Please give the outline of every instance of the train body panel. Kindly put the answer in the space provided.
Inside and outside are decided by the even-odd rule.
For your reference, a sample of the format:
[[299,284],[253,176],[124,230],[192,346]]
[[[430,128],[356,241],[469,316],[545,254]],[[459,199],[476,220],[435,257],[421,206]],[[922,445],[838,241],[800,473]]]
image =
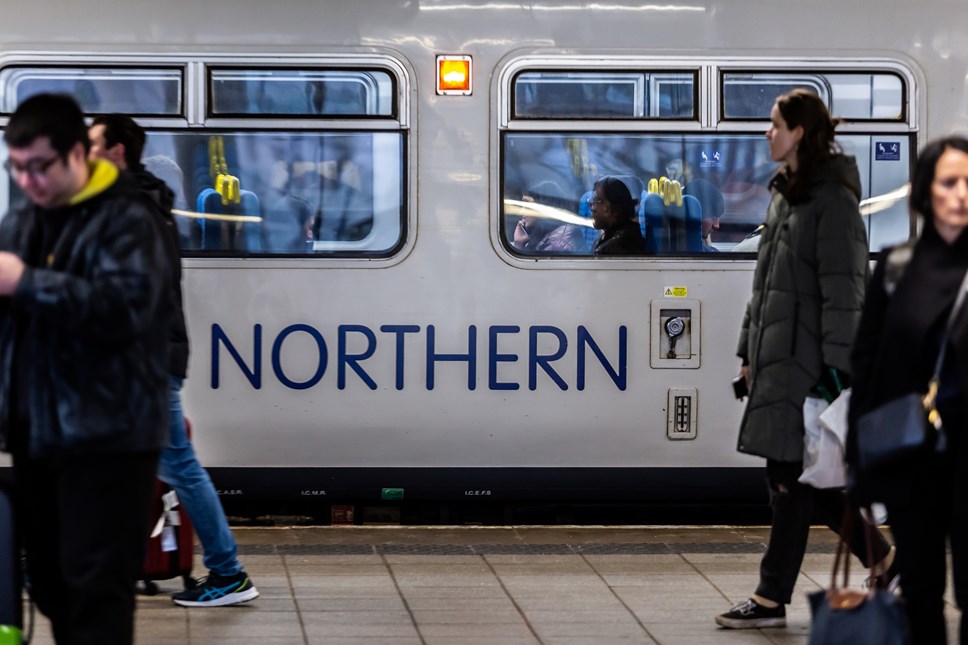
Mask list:
[[[698,496],[720,496],[718,476],[758,479],[762,461],[734,450],[743,404],[733,399],[729,382],[740,366],[734,352],[756,261],[748,246],[770,197],[765,185],[774,169],[762,136],[768,124],[760,112],[728,114],[735,96],[754,85],[768,107],[777,87],[815,82],[834,108],[868,102],[870,109],[841,127],[843,147],[860,159],[872,252],[908,235],[902,190],[917,148],[930,138],[968,127],[968,31],[961,1],[936,0],[928,11],[909,3],[710,1],[679,4],[358,0],[352,3],[287,0],[278,3],[102,2],[87,5],[39,0],[6,15],[0,30],[0,126],[30,85],[96,89],[103,106],[148,101],[133,88],[143,80],[158,87],[158,106],[134,115],[150,131],[147,153],[177,165],[177,205],[186,245],[184,290],[192,352],[184,396],[199,453],[225,493],[283,498],[321,490],[351,472],[334,500],[377,496],[387,480],[420,482],[426,499],[472,490],[485,472],[507,485],[505,500],[610,496],[633,481],[678,487],[694,473]],[[687,246],[636,258],[595,258],[589,248],[565,254],[523,252],[512,239],[525,192],[551,184],[554,215],[590,240],[586,190],[603,173],[629,178],[644,203],[652,180],[669,174],[683,191],[698,177],[721,188],[722,229],[712,233],[716,256]],[[439,54],[471,57],[473,88],[469,96],[438,94],[436,68]],[[298,220],[296,241],[282,242],[268,227],[279,212]],[[233,177],[252,203],[225,201],[216,177]],[[684,318],[685,334],[672,348],[665,322]],[[120,68],[134,79],[125,91],[103,83]],[[583,489],[563,487],[555,473],[576,473]],[[11,182],[0,182],[0,206],[16,198]],[[361,95],[358,114],[338,101]],[[306,79],[297,101],[290,98],[295,78]]]

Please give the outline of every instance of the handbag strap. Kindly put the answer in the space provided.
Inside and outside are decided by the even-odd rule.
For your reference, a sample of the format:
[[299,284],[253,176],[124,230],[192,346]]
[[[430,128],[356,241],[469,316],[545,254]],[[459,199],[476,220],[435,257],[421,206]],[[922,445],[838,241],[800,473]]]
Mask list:
[[928,391],[922,399],[923,406],[927,412],[930,423],[938,430],[941,426],[941,420],[935,404],[939,385],[940,376],[943,366],[951,331],[955,320],[964,303],[968,289],[968,271],[959,286],[955,301],[948,316],[942,337],[939,351],[935,361],[933,373],[928,386]]
[[[849,585],[850,555],[850,543],[854,525],[855,509],[848,501],[845,505],[843,520],[840,527],[838,543],[832,571],[830,590],[837,589],[837,575],[842,559],[844,564],[841,589],[847,589]],[[864,526],[865,543],[869,574],[873,577],[874,571],[873,538],[872,532],[877,529],[862,515],[858,513]]]

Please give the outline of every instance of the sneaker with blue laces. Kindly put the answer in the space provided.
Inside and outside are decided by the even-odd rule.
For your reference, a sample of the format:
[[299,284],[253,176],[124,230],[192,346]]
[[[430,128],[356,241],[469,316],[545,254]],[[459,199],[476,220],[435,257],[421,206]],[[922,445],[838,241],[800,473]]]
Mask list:
[[224,577],[210,571],[208,577],[201,580],[195,588],[172,594],[172,601],[178,605],[188,607],[209,607],[233,605],[249,601],[258,597],[259,593],[252,583],[246,572],[242,570],[234,576]]

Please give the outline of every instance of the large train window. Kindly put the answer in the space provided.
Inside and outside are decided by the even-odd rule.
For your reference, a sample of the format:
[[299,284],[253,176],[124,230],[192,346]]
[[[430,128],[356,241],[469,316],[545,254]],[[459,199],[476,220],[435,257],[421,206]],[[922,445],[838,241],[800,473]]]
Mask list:
[[768,119],[776,97],[797,88],[803,88],[814,92],[822,98],[834,116],[851,121],[879,120],[890,121],[899,121],[905,118],[904,84],[900,76],[894,73],[804,73],[771,71],[767,72],[723,72],[722,77],[722,113],[724,119]]
[[519,74],[514,81],[514,117],[519,118],[624,118],[691,119],[695,117],[694,95],[696,86],[695,73],[661,72],[576,72],[536,71]]
[[[134,116],[148,131],[143,160],[145,167],[168,184],[175,194],[174,213],[184,254],[190,257],[386,258],[394,254],[406,241],[406,160],[408,123],[407,92],[399,87],[407,73],[394,59],[375,55],[318,57],[304,67],[240,67],[224,56],[212,62],[190,57],[167,66],[112,67],[102,64],[66,66],[14,64],[0,69],[0,107],[9,114],[25,97],[43,91],[71,93],[89,114],[120,112]],[[0,207],[4,209],[19,193],[15,183],[7,180],[0,185]]]
[[123,113],[139,116],[180,116],[183,112],[183,70],[179,68],[81,67],[66,68],[11,66],[0,70],[0,112],[10,115],[24,99],[39,93],[66,93],[72,95],[87,114]]
[[398,245],[402,237],[403,179],[402,173],[403,137],[399,132],[298,131],[212,133],[208,132],[149,132],[144,161],[147,168],[172,186],[176,194],[176,217],[184,250],[191,256],[341,254],[386,255]]
[[600,176],[613,176],[624,182],[638,203],[636,215],[645,241],[642,254],[671,255],[750,250],[746,239],[761,223],[771,196],[766,186],[776,166],[770,159],[767,141],[760,135],[724,135],[661,133],[546,133],[516,132],[506,134],[503,151],[505,210],[503,234],[511,250],[522,255],[591,255],[600,232],[593,227],[591,217],[592,186]]
[[352,116],[394,116],[394,96],[392,78],[386,71],[378,70],[212,69],[210,73],[211,114],[221,116],[254,115],[308,116],[312,115],[329,116],[339,115]]
[[856,159],[862,185],[861,207],[872,252],[904,240],[911,234],[904,198],[916,145],[917,121],[912,97],[913,75],[902,63],[878,61],[865,70],[863,63],[830,62],[830,69],[788,69],[790,62],[769,70],[763,61],[717,63],[656,60],[656,71],[641,71],[642,61],[596,59],[594,72],[584,57],[540,57],[511,61],[499,77],[503,96],[498,114],[501,173],[497,242],[513,256],[530,259],[593,256],[601,233],[593,226],[593,186],[605,175],[621,179],[637,203],[634,215],[644,242],[626,247],[626,260],[632,256],[680,256],[709,259],[748,258],[755,252],[771,195],[767,184],[779,165],[771,159],[765,133],[770,110],[777,96],[799,86],[816,92],[846,123],[838,129],[838,144]]

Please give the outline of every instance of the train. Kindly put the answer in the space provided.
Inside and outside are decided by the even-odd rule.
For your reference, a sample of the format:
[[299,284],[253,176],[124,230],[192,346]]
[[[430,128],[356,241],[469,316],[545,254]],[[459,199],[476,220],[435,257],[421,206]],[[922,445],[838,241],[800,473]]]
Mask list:
[[[959,0],[934,0],[929,11],[915,4],[876,1],[779,3],[759,0],[582,1],[426,0],[147,2],[35,0],[6,13],[0,27],[0,129],[23,98],[40,91],[70,92],[90,115],[124,111],[149,131],[144,164],[173,188],[183,252],[185,306],[192,349],[184,396],[201,461],[208,467],[226,507],[274,509],[301,503],[324,512],[349,506],[391,509],[435,505],[452,509],[483,505],[502,510],[547,505],[717,505],[765,500],[762,460],[736,453],[737,431],[743,408],[729,386],[740,365],[734,351],[754,271],[757,230],[764,219],[773,171],[765,134],[774,97],[795,87],[812,88],[842,120],[837,142],[859,162],[871,255],[914,234],[904,198],[917,150],[929,139],[968,127],[968,29]],[[600,176],[619,177],[639,201],[637,215],[653,246],[639,256],[596,257],[589,207],[593,185]],[[541,249],[516,238],[519,223],[568,235],[570,247]],[[0,180],[0,212],[17,198],[15,184]]]

